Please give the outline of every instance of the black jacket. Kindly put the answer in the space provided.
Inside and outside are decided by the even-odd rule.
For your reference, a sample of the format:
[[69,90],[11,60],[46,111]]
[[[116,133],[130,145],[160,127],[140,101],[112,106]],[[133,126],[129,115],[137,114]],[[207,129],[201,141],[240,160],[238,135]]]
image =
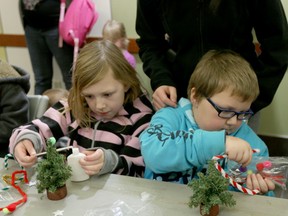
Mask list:
[[29,104],[27,94],[30,88],[30,75],[20,68],[15,66],[13,67],[4,62],[0,60],[0,155],[3,156],[8,153],[8,149],[9,139],[11,135],[13,129],[28,122],[29,112]]
[[[204,53],[212,49],[230,49],[242,55],[252,66],[257,73],[260,89],[260,94],[258,98],[252,105],[252,110],[256,112],[270,104],[287,68],[288,56],[288,30],[286,17],[280,0],[222,0],[217,11],[214,14],[209,7],[210,0],[138,0],[137,7],[136,30],[140,37],[137,41],[139,48],[139,55],[143,62],[143,67],[144,71],[151,79],[151,85],[153,90],[162,85],[167,85],[176,86],[178,98],[183,97],[187,97],[187,88],[190,77],[197,63]],[[254,28],[263,53],[257,58],[253,41],[252,29]],[[169,34],[169,41],[165,39],[164,34]]]
[[29,25],[30,26],[34,28],[43,30],[43,31],[58,27],[59,23],[60,9],[60,0],[40,0],[34,5],[29,8],[26,9],[24,4],[24,0],[18,0],[19,4],[19,11],[21,19],[23,26]]

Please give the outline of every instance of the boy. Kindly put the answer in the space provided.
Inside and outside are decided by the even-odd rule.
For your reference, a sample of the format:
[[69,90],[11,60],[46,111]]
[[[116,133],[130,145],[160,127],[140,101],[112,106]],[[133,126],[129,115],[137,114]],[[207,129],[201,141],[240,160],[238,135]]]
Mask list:
[[[258,149],[261,151],[253,155],[268,156],[268,149],[264,143],[245,122],[254,114],[250,109],[251,104],[257,97],[259,93],[259,89],[256,74],[245,60],[237,54],[228,50],[218,51],[212,50],[205,55],[197,65],[190,79],[188,89],[188,99],[181,98],[176,108],[168,107],[160,109],[153,117],[148,128],[140,136],[142,154],[146,165],[145,177],[148,178],[166,181],[172,181],[186,184],[196,173],[202,169],[213,156],[226,153],[229,159],[246,166],[251,162],[252,156],[252,149]],[[261,175],[252,174],[247,177],[246,185],[250,189],[258,189],[264,194],[275,187],[271,180],[263,179]]]

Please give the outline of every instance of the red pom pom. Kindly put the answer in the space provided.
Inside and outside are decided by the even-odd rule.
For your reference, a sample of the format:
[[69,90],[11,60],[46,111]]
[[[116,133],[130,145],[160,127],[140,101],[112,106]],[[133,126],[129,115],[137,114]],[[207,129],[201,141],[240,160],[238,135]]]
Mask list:
[[16,211],[15,210],[17,206],[15,203],[13,203],[9,205],[6,207],[10,212]]
[[264,168],[264,164],[262,163],[258,163],[257,165],[256,163],[256,167],[258,171],[262,171]]

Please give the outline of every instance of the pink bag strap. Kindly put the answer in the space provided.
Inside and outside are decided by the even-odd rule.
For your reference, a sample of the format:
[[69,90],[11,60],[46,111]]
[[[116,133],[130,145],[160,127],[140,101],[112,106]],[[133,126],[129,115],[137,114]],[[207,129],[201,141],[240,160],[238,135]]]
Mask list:
[[[60,2],[60,10],[59,23],[64,21],[65,10],[66,6],[66,0],[60,0],[61,4]],[[63,39],[61,35],[60,34],[59,32],[59,40],[58,45],[59,47],[63,47]]]

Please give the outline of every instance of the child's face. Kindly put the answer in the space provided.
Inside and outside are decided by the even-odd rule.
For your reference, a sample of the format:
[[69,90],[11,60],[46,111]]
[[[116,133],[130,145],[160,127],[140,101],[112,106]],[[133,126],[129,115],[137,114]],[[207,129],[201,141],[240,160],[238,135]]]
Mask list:
[[[195,100],[193,90],[190,99],[193,105],[192,111],[196,122],[201,129],[209,131],[214,131],[225,130],[227,134],[231,134],[241,126],[242,120],[237,119],[237,115],[234,116],[228,119],[220,118],[216,109],[211,105],[206,98],[201,98],[201,100]],[[221,109],[229,110],[237,112],[245,112],[249,110],[251,105],[252,101],[245,101],[243,102],[241,97],[235,96],[231,96],[231,90],[226,90],[216,94],[211,97],[210,96],[210,100]]]
[[129,89],[120,82],[113,77],[112,71],[108,71],[104,78],[98,82],[87,88],[83,89],[82,94],[84,96],[87,103],[92,112],[96,114],[99,118],[104,119],[110,119],[114,117],[119,111],[122,107],[124,102],[125,96],[125,92]]

